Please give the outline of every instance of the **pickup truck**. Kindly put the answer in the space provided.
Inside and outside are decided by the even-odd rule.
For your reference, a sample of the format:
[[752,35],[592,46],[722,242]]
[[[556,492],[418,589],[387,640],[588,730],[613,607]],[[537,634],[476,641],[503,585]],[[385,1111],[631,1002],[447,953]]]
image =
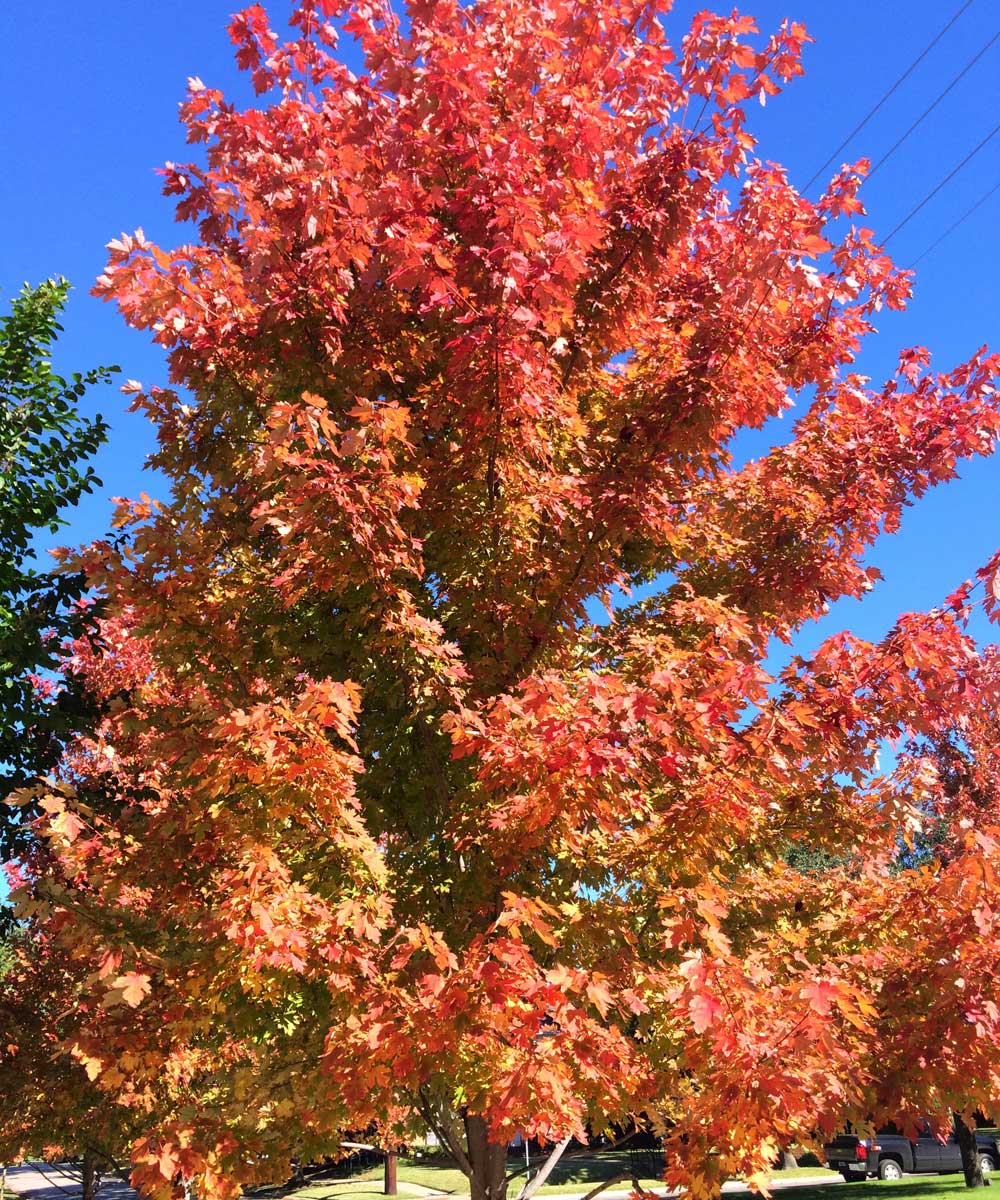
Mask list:
[[[848,1183],[876,1176],[882,1179],[897,1180],[905,1173],[941,1173],[960,1172],[962,1168],[960,1148],[953,1132],[945,1141],[935,1136],[928,1125],[924,1125],[916,1138],[909,1138],[890,1131],[881,1131],[873,1138],[863,1138],[848,1134],[840,1135],[824,1148],[824,1155],[830,1168],[839,1172]],[[976,1140],[983,1172],[985,1176],[1000,1167],[1000,1146],[994,1136],[977,1133]]]

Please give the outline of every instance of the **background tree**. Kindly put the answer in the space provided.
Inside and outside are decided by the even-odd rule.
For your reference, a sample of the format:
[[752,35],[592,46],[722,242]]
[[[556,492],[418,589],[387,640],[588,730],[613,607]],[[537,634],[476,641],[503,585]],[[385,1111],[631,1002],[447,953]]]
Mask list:
[[118,1170],[118,1155],[127,1166],[129,1148],[136,1135],[137,1121],[129,1122],[127,1107],[107,1104],[81,1065],[59,1051],[72,1033],[72,1019],[75,1013],[74,981],[61,962],[58,950],[40,938],[18,937],[11,940],[0,978],[0,1016],[3,1020],[4,1038],[0,1048],[0,1065],[7,1096],[0,1118],[0,1159],[9,1163],[32,1159],[81,1159],[82,1173],[84,1200],[92,1200],[97,1173]]
[[[296,6],[292,39],[282,43],[257,5],[233,20],[238,57],[267,101],[241,112],[195,79],[182,113],[205,164],[167,167],[166,186],[198,240],[167,254],[138,235],[117,238],[97,290],[169,350],[175,391],[135,392],[156,427],[170,498],[122,506],[120,544],[96,543],[76,561],[105,597],[101,645],[79,642],[68,665],[106,712],[102,723],[66,746],[57,787],[22,795],[44,809],[20,891],[22,913],[77,980],[68,1051],[112,1103],[147,1114],[132,1153],[137,1184],[157,1198],[192,1176],[207,1199],[286,1172],[289,1156],[329,1151],[343,1130],[374,1125],[386,1145],[431,1126],[469,1177],[473,1200],[504,1200],[507,1140],[518,1129],[553,1145],[645,1116],[666,1134],[669,1182],[709,1197],[730,1172],[762,1179],[781,1144],[812,1144],[841,1121],[981,1106],[999,1092],[993,833],[980,828],[939,871],[889,869],[941,785],[925,754],[902,754],[890,774],[876,768],[885,738],[934,738],[962,717],[976,653],[953,610],[905,615],[878,645],[842,633],[771,678],[767,653],[843,595],[863,596],[876,574],[862,556],[909,502],[995,442],[997,361],[983,352],[949,373],[931,373],[925,350],[904,351],[896,376],[876,388],[850,366],[878,308],[903,306],[910,285],[856,218],[864,163],[842,169],[817,203],[799,196],[778,167],[753,160],[742,105],[796,76],[805,30],[792,22],[760,41],[749,18],[699,13],[679,47],[668,44],[661,6],[624,0],[587,5],[412,0],[402,25],[387,8],[320,1]],[[786,411],[794,394],[806,401],[788,444],[740,468],[730,458],[733,434]],[[782,857],[798,841],[844,861],[826,871],[799,871]],[[357,39],[366,65],[358,78],[334,57],[338,27]],[[892,1057],[889,1078],[872,1078],[873,1047]]]
[[[101,418],[84,419],[76,409],[87,388],[108,380],[114,368],[100,368],[65,379],[53,372],[49,358],[69,286],[64,280],[50,280],[34,288],[25,287],[0,322],[0,799],[56,764],[64,737],[80,719],[80,693],[70,684],[56,679],[62,640],[78,636],[93,621],[82,601],[86,586],[82,573],[60,573],[36,568],[37,538],[42,532],[55,533],[65,524],[64,512],[99,483],[91,466],[84,465],[106,438],[108,428]],[[23,827],[11,820],[12,810],[0,805],[0,856],[10,857],[22,841]]]
[[[1000,650],[989,646],[974,667],[974,699],[960,715],[954,726],[941,731],[930,748],[942,786],[925,813],[923,830],[912,851],[903,854],[903,865],[933,867],[954,861],[975,831],[996,827],[1000,813],[1000,778],[998,702],[1000,695]],[[968,1187],[988,1186],[975,1138],[976,1114],[955,1115],[956,1131],[962,1153],[964,1175]],[[995,560],[981,571],[977,584],[985,587],[991,613],[995,619],[997,564]],[[970,580],[950,596],[950,604],[961,617],[968,617],[973,584]],[[975,912],[966,933],[973,942],[979,939],[982,917]]]

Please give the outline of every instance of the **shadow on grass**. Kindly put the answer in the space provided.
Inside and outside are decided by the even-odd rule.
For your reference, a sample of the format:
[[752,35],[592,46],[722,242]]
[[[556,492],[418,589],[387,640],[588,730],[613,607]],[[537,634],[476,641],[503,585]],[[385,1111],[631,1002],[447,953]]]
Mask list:
[[[650,1155],[611,1151],[564,1159],[554,1169],[547,1182],[551,1186],[588,1191],[598,1184],[633,1171],[644,1181],[659,1180],[663,1160],[658,1154]],[[962,1174],[910,1176],[896,1182],[868,1181],[836,1185],[838,1200],[963,1200],[967,1191]],[[289,1195],[304,1200],[370,1200],[382,1195],[381,1171],[369,1170],[349,1179],[314,1177],[298,1187],[260,1189],[251,1194],[262,1200],[281,1200]],[[466,1195],[469,1189],[464,1179],[458,1180],[456,1167],[444,1161],[401,1157],[399,1164],[399,1184],[413,1183],[435,1188],[448,1195]],[[832,1200],[829,1187],[816,1183],[796,1186],[787,1200]],[[510,1196],[515,1196],[524,1180],[523,1174],[512,1178]],[[512,1156],[508,1163],[508,1171],[517,1171],[524,1163]],[[532,1175],[537,1172],[546,1158],[537,1156],[532,1159]],[[979,1200],[1000,1199],[1000,1187],[995,1191],[980,1195]],[[402,1200],[407,1200],[404,1186],[400,1193]],[[781,1180],[781,1172],[775,1172],[775,1180]]]
[[[574,1183],[594,1185],[624,1173],[633,1171],[641,1177],[654,1178],[662,1172],[662,1157],[654,1152],[637,1156],[619,1152],[598,1153],[567,1158],[560,1161],[549,1176],[548,1183],[554,1185]],[[544,1157],[532,1161],[533,1175],[544,1162]]]
[[[898,1181],[872,1181],[850,1183],[837,1193],[840,1200],[942,1200],[953,1197],[957,1200],[966,1194],[988,1200],[991,1195],[1000,1200],[1000,1192],[971,1190],[966,1188],[962,1174],[942,1175],[910,1176]],[[794,1200],[830,1200],[828,1188],[803,1186],[794,1188]]]

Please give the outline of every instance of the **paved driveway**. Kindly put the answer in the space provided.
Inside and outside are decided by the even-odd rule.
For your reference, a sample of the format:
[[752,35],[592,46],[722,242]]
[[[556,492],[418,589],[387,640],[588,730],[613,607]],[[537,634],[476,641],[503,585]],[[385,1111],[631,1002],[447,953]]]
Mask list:
[[[25,1200],[79,1200],[82,1191],[79,1171],[69,1166],[64,1167],[31,1163],[6,1169],[8,1187]],[[101,1182],[97,1200],[137,1200],[137,1192],[112,1175]]]

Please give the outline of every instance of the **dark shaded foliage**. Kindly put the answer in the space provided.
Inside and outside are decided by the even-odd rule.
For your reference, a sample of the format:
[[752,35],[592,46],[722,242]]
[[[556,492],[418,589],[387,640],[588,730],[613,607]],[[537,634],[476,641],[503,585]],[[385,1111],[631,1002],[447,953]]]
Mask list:
[[[96,609],[85,601],[86,581],[81,575],[40,568],[35,544],[38,533],[55,533],[66,524],[64,512],[100,483],[88,461],[107,437],[107,425],[99,416],[89,420],[80,415],[77,405],[89,387],[106,382],[117,368],[100,367],[66,379],[54,372],[49,359],[69,287],[63,279],[24,288],[0,321],[0,800],[55,765],[64,736],[92,717],[87,699],[73,680],[57,676],[59,649],[64,640],[94,633]],[[0,804],[0,854],[8,859],[24,842],[23,813]]]

